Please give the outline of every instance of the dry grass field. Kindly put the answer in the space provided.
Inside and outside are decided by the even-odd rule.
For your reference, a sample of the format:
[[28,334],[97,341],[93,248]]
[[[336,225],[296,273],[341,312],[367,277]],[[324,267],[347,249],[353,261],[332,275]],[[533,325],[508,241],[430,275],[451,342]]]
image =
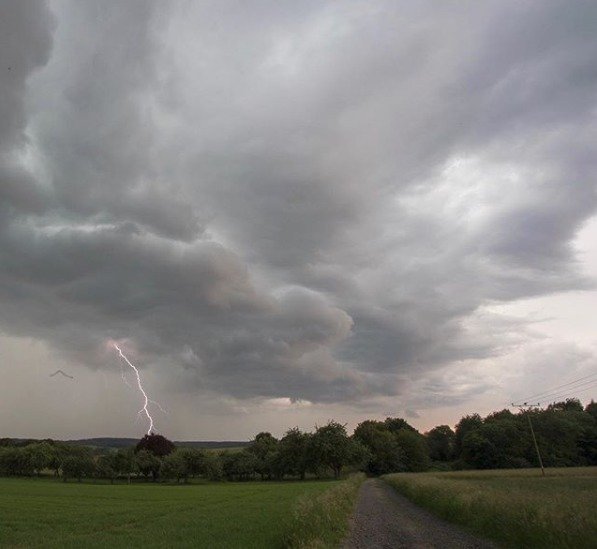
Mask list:
[[542,477],[540,471],[533,469],[445,472],[439,473],[406,473],[387,475],[384,479],[409,499],[448,520],[462,525],[476,533],[495,540],[509,547],[530,548],[596,548],[597,541],[597,467],[583,468],[548,469],[546,477]]

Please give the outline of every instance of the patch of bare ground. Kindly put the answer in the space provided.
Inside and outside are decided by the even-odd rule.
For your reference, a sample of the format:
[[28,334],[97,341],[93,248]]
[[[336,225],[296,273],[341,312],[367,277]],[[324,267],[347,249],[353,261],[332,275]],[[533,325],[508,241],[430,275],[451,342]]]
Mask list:
[[494,549],[498,546],[491,542],[476,537],[420,508],[398,493],[383,481],[376,479],[369,479],[362,485],[355,513],[351,523],[350,534],[343,545],[343,549],[375,549],[379,548],[396,549],[406,548],[411,549],[457,549]]

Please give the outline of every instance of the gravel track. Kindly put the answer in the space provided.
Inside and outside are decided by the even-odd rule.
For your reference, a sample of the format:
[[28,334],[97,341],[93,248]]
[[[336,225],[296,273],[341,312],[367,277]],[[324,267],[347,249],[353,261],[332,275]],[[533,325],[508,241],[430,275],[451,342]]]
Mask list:
[[437,517],[412,503],[381,480],[369,479],[361,486],[356,511],[351,523],[350,533],[343,546],[344,549],[358,549],[389,548],[393,549],[406,548],[426,549],[431,548],[452,549],[494,549],[498,546],[485,540],[477,538],[455,526]]

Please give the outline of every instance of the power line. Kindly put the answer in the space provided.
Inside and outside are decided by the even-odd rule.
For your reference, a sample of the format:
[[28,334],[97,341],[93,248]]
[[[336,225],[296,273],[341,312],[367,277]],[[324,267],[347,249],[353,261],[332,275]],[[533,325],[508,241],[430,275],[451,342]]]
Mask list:
[[579,382],[589,379],[589,378],[597,376],[597,372],[585,376],[564,384],[558,386],[552,387],[552,388],[532,395],[525,398],[524,400],[528,401],[532,399],[543,398],[547,395],[554,394],[559,391],[559,390],[569,386],[574,385]]
[[571,398],[576,396],[580,393],[583,393],[592,389],[597,386],[597,380],[592,380],[594,381],[588,382],[588,386],[581,388],[581,386],[576,387],[570,390],[563,393],[559,393],[552,395],[547,395],[539,400],[543,403],[549,401],[555,401],[560,400],[566,398]]
[[590,388],[596,384],[597,380],[593,380],[591,381],[585,382],[567,390],[547,394],[537,399],[544,402],[549,399],[560,398],[566,395],[573,395],[580,391],[584,391]]

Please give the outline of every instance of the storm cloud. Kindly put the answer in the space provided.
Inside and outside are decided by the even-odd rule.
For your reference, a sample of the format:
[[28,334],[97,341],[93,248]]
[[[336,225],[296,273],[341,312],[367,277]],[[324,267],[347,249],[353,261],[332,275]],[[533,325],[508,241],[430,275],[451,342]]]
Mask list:
[[593,286],[580,269],[573,241],[596,210],[597,6],[591,1],[389,2],[71,2],[51,2],[3,2],[0,27],[0,331],[45,342],[65,360],[98,370],[107,362],[106,340],[122,340],[140,361],[165,377],[179,371],[185,382],[172,390],[240,399],[265,398],[297,402],[362,404],[386,397],[402,397],[408,414],[435,403],[458,402],[488,389],[487,376],[463,388],[453,377],[471,361],[504,356],[520,345],[531,328],[516,319],[486,312],[489,306]]

